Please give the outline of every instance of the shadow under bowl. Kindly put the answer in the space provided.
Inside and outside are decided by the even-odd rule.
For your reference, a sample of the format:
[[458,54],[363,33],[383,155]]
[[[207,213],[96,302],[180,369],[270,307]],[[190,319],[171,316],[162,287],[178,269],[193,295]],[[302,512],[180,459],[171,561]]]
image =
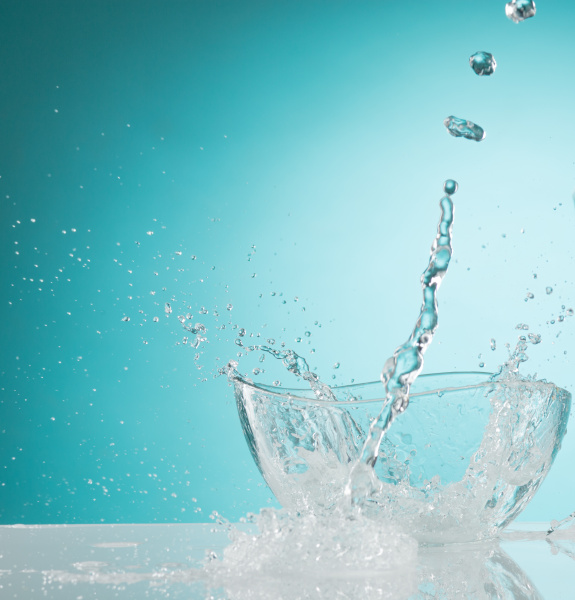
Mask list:
[[[406,411],[397,418],[383,441],[374,470],[381,489],[364,503],[373,519],[392,520],[422,543],[462,542],[493,538],[522,511],[538,489],[548,472],[564,437],[571,404],[571,393],[552,384],[508,375],[505,379],[492,380],[489,374],[473,372],[431,374],[420,376],[411,388],[410,403]],[[236,377],[233,381],[237,406],[244,434],[252,455],[264,478],[283,507],[295,511],[328,512],[341,498],[352,467],[358,459],[371,422],[384,406],[383,385],[377,382],[331,388],[338,401],[320,401],[307,389],[286,389],[264,386]]]

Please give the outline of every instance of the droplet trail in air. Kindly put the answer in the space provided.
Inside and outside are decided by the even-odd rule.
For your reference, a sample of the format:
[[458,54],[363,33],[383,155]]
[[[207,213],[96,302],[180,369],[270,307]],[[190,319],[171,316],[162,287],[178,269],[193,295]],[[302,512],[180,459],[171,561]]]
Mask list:
[[450,134],[455,137],[462,137],[479,142],[485,138],[485,131],[478,125],[470,121],[453,116],[449,116],[444,120],[444,124]]
[[477,75],[482,76],[489,76],[495,71],[497,64],[492,54],[484,51],[478,51],[471,56],[469,60],[470,66]]
[[506,16],[511,20],[517,23],[521,22],[535,15],[536,11],[535,1],[531,0],[512,0],[506,4],[505,9]]

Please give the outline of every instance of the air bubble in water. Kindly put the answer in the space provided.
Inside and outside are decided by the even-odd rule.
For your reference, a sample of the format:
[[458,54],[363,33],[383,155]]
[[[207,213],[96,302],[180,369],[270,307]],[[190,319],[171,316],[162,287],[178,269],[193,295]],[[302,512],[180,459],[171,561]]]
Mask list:
[[458,189],[458,183],[453,180],[449,179],[444,182],[444,192],[449,195],[452,195],[456,193]]
[[517,23],[524,21],[526,19],[534,16],[536,12],[535,2],[532,0],[512,0],[506,4],[505,9],[506,16],[511,20]]
[[153,316],[153,321],[155,322],[159,322],[159,317],[155,316],[154,318]]
[[171,313],[172,313],[172,309],[170,303],[166,302],[165,305],[165,314],[168,315]]
[[493,352],[496,348],[496,340],[493,338],[491,338],[490,343],[490,347]]
[[478,142],[483,140],[485,137],[485,131],[479,126],[471,121],[455,117],[456,116],[449,116],[444,120],[444,124],[450,134],[455,137],[462,137],[473,140]]
[[233,305],[231,304],[227,304],[226,308],[227,308],[228,311],[231,311],[233,309]]
[[124,322],[126,322],[130,321],[130,317],[126,316],[125,316],[120,319]]
[[493,55],[487,52],[482,51],[478,51],[471,56],[469,60],[470,65],[474,72],[479,76],[490,75],[495,71],[497,65]]
[[553,290],[553,288],[551,287],[546,287],[546,294],[548,295],[552,294]]
[[520,323],[516,325],[515,329],[518,330],[529,330],[529,326],[528,325],[523,323]]

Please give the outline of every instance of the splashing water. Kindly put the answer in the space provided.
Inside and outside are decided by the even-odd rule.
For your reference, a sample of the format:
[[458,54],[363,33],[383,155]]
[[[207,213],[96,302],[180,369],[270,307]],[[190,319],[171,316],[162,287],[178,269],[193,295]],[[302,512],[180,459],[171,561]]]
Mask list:
[[[380,377],[385,389],[385,402],[379,414],[371,425],[359,460],[353,468],[346,490],[346,496],[350,496],[353,503],[360,503],[377,490],[373,470],[383,438],[395,418],[407,409],[409,402],[409,394],[411,386],[423,368],[423,356],[432,340],[438,324],[437,291],[447,271],[452,255],[453,202],[450,193],[446,194],[440,201],[441,215],[436,237],[431,247],[431,254],[428,266],[421,277],[423,301],[420,313],[409,339],[395,350],[394,354],[385,363]],[[457,190],[457,183],[449,179],[444,185],[444,191]]]
[[495,71],[497,64],[492,54],[482,51],[478,51],[471,56],[469,60],[470,66],[477,75],[482,76],[489,76]]
[[536,8],[534,0],[512,0],[506,4],[505,9],[506,16],[511,20],[518,23],[532,17],[536,14]]
[[462,137],[479,142],[485,138],[485,131],[478,125],[470,121],[453,116],[449,116],[444,120],[444,124],[450,134],[455,137]]

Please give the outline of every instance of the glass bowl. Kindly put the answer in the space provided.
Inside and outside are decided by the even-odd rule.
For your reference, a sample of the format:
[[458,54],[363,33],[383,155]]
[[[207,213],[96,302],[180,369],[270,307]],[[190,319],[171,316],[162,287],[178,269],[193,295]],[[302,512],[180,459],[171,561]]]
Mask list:
[[[462,542],[493,538],[523,510],[544,480],[559,449],[565,433],[571,402],[571,394],[551,383],[527,379],[511,374],[500,380],[484,373],[464,372],[421,375],[413,385],[407,410],[396,419],[381,446],[375,470],[381,488],[365,504],[374,519],[391,519],[422,543]],[[359,455],[370,424],[383,405],[383,385],[377,382],[331,388],[338,401],[319,401],[310,389],[285,389],[259,385],[238,376],[232,378],[241,424],[251,453],[264,478],[282,506],[293,511],[329,512],[341,499],[352,467]]]

